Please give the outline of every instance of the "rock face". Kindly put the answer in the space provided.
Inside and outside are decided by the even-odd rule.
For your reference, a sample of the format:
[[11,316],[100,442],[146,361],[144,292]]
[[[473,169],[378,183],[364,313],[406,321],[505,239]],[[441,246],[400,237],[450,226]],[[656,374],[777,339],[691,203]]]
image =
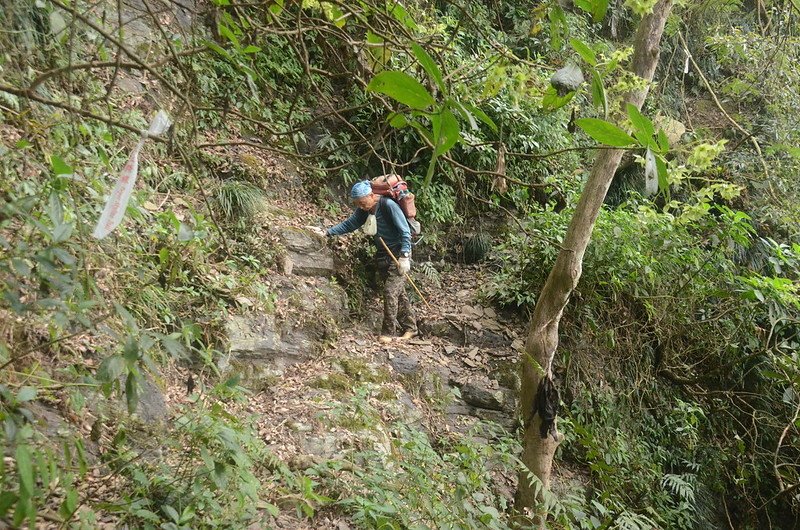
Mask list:
[[257,378],[267,375],[278,375],[290,365],[307,360],[319,350],[320,342],[328,336],[332,325],[341,321],[346,315],[346,295],[342,289],[326,280],[321,279],[313,280],[287,277],[276,280],[276,306],[282,308],[280,313],[253,313],[230,316],[226,325],[229,344],[229,356],[221,365],[221,369],[233,369],[241,372],[245,377]]
[[230,365],[244,370],[246,376],[259,376],[266,372],[281,372],[290,365],[308,358],[314,351],[314,337],[305,329],[292,330],[290,326],[282,326],[273,315],[235,315],[230,317],[226,327],[230,344]]
[[468,383],[461,387],[460,391],[463,399],[466,403],[475,407],[492,410],[504,410],[505,398],[504,393],[500,390],[491,390],[472,383]]
[[284,260],[284,270],[288,273],[304,276],[331,276],[336,270],[333,256],[323,239],[315,235],[296,228],[288,227],[280,231],[281,240],[286,248],[287,254]]

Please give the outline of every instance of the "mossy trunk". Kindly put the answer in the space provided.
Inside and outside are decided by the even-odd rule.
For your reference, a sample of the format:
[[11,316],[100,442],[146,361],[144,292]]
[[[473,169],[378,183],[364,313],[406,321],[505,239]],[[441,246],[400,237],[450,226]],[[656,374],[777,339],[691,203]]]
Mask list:
[[[581,276],[583,258],[604,199],[623,154],[622,149],[606,149],[599,152],[568,229],[559,255],[540,294],[529,326],[525,350],[522,361],[522,386],[520,400],[520,417],[529,418],[536,405],[536,397],[541,380],[552,375],[552,363],[559,341],[559,323],[567,303]],[[638,28],[630,70],[639,77],[651,82],[658,62],[660,42],[666,20],[671,10],[673,0],[659,0],[651,14],[644,16]],[[553,458],[560,438],[557,434],[542,436],[540,430],[542,418],[537,413],[524,428],[522,461],[539,480],[544,489],[549,489]],[[527,473],[521,472],[515,502],[515,510],[519,515],[531,514],[539,526],[544,527],[547,514],[541,507],[541,488],[532,485]],[[646,90],[629,93],[623,102],[623,109],[628,102],[640,109],[647,94]]]

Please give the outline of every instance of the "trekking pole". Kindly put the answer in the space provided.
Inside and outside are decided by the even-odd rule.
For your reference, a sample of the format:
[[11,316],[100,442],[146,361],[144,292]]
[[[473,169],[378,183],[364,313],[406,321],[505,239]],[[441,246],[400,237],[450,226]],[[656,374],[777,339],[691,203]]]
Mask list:
[[[413,281],[409,275],[404,273],[403,277],[408,280],[416,292],[420,297],[429,309],[433,309],[432,308],[426,299],[422,294]],[[382,238],[378,237],[382,245],[397,266],[399,271],[399,262]]]

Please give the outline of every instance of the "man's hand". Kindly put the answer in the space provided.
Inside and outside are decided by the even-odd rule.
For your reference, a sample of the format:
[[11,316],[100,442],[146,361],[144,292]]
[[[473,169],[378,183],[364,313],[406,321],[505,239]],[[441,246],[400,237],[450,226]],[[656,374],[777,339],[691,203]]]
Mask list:
[[401,257],[398,261],[398,269],[401,275],[409,274],[411,265],[410,261],[410,257]]
[[328,232],[324,229],[320,227],[316,226],[305,226],[304,228],[309,231],[321,237],[326,237]]

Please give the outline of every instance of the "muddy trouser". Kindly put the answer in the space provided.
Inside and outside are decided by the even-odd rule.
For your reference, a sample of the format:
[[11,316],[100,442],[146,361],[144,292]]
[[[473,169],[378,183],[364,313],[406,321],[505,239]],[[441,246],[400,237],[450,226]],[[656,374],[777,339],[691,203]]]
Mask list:
[[[417,330],[416,320],[406,290],[406,281],[399,272],[397,266],[391,258],[383,252],[379,252],[376,256],[377,266],[379,277],[382,284],[384,299],[384,315],[382,329],[382,334],[392,336],[398,334],[398,327],[401,332]],[[400,253],[392,249],[397,257]]]

